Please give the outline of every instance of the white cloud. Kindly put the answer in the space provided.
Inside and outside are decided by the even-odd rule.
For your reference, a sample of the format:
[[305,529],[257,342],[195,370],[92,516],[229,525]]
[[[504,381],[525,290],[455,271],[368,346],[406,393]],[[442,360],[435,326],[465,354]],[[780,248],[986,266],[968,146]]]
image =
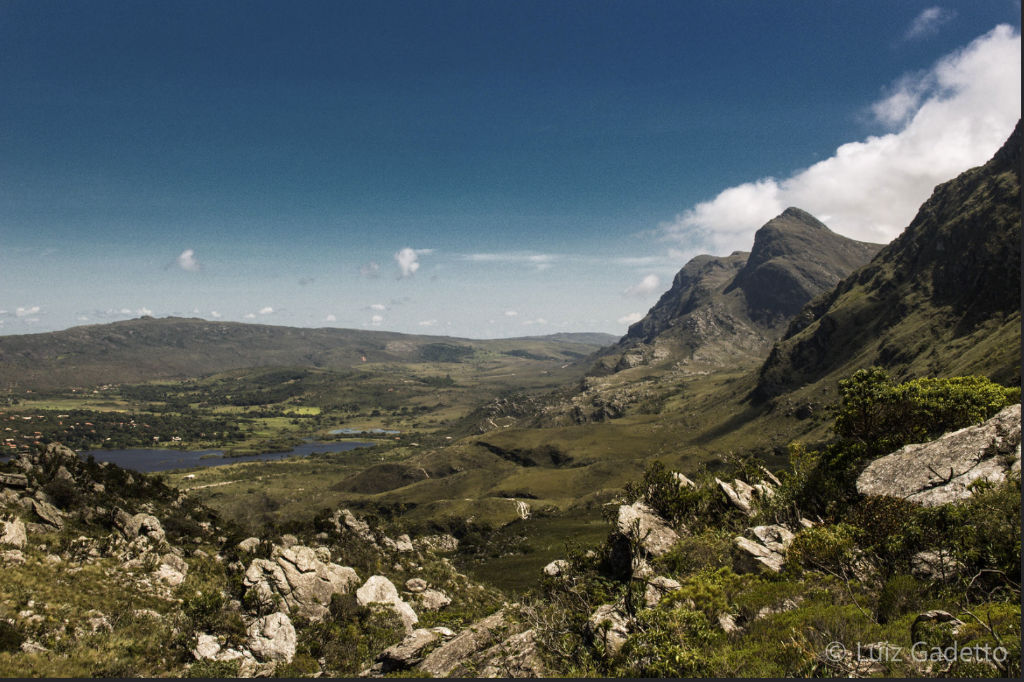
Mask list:
[[324,319],[324,321],[329,322],[336,322],[337,320],[336,316],[333,314],[328,314]]
[[405,278],[413,276],[420,266],[418,259],[420,255],[428,255],[433,253],[433,249],[413,249],[409,247],[405,247],[394,254],[394,258],[398,265],[400,270],[400,277]]
[[266,306],[261,308],[258,312],[259,315],[265,315],[272,314],[274,311],[273,307],[269,306]]
[[623,316],[617,319],[617,322],[620,324],[630,325],[639,321],[645,316],[639,312],[634,312]]
[[127,308],[123,308],[118,312],[123,315],[128,315],[133,314],[131,310]]
[[661,279],[655,274],[648,274],[638,283],[629,287],[623,291],[623,295],[628,296],[633,296],[644,297],[660,291],[661,285]]
[[542,325],[547,324],[547,319],[540,317],[537,318],[523,321],[522,324],[525,325]]
[[197,271],[200,269],[200,265],[195,256],[195,251],[192,249],[185,249],[177,258],[177,263],[180,268],[187,271]]
[[154,313],[152,310],[146,307],[142,307],[136,310],[136,314],[143,316],[150,316]]
[[216,311],[212,311],[211,310],[210,315],[215,318],[219,318],[222,316],[220,312]]
[[17,307],[15,313],[16,317],[22,318],[32,316],[38,314],[41,310],[40,306],[32,306],[30,307]]
[[255,319],[256,315],[253,313],[248,313],[244,315],[245,320],[246,319]]
[[956,14],[955,10],[949,10],[937,6],[927,8],[920,13],[912,22],[908,28],[904,36],[905,40],[913,40],[929,36],[936,34],[941,26],[955,18]]
[[518,316],[518,312],[514,310],[507,310],[503,312],[506,317],[514,317]]
[[371,310],[380,311],[386,311],[388,307],[384,304],[376,303],[367,307]]
[[461,255],[460,260],[483,263],[522,264],[531,265],[537,270],[541,271],[551,269],[556,261],[563,260],[564,256],[555,254],[518,252],[503,252],[499,253],[475,253]]
[[376,278],[380,276],[380,265],[375,262],[369,262],[369,263],[362,265],[360,269],[360,276],[367,278]]
[[436,326],[439,322],[435,319],[428,319],[430,320],[425,320],[418,322],[419,326],[428,327]]
[[89,321],[89,317],[85,315],[81,315],[77,316],[77,321]]
[[384,321],[384,317],[376,314],[371,317],[371,325],[378,326]]
[[756,229],[791,205],[811,212],[834,230],[851,238],[879,242],[890,242],[908,224],[935,187],[967,169],[986,162],[1008,137],[1021,114],[1021,36],[1009,25],[1000,25],[960,50],[939,60],[930,70],[900,78],[886,97],[871,107],[877,121],[889,127],[899,125],[893,132],[842,145],[831,157],[782,180],[765,178],[728,188],[706,202],[702,202],[659,227],[662,236],[691,249],[697,247],[719,253],[749,249]]

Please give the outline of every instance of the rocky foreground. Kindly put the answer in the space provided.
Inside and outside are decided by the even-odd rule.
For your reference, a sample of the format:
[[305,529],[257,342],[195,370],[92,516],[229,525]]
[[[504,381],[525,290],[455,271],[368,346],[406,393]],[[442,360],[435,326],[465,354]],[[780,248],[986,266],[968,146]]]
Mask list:
[[[544,597],[515,604],[458,572],[449,557],[459,546],[451,535],[390,537],[346,509],[319,515],[311,527],[270,537],[247,536],[156,478],[81,459],[70,449],[53,443],[37,454],[20,457],[0,470],[0,559],[6,579],[0,589],[0,672],[6,675],[382,676],[400,673],[435,676],[513,677],[658,671],[650,662],[678,645],[651,639],[668,617],[704,623],[706,641],[727,650],[795,618],[816,618],[814,609],[849,599],[863,609],[850,585],[858,585],[864,601],[894,580],[885,555],[848,543],[835,565],[821,543],[841,541],[844,526],[785,512],[779,504],[792,484],[757,466],[733,476],[702,475],[697,482],[676,471],[608,508],[613,527],[606,546],[553,562],[544,568]],[[930,443],[910,445],[868,464],[855,482],[868,499],[942,508],[971,503],[977,489],[1018,480],[1020,468],[1020,404],[1005,408],[983,424],[952,432]],[[915,544],[904,569],[922,585],[975,585],[978,558],[937,542]],[[923,627],[951,637],[971,631],[967,616],[953,608],[901,608],[890,616],[880,600],[876,619],[902,638],[919,637]],[[806,673],[831,671],[853,677],[895,671],[850,655],[815,669],[816,654],[806,653]],[[704,516],[671,514],[679,500],[693,500]],[[945,669],[932,663],[896,672],[935,676]],[[732,598],[707,597],[723,585],[732,585]],[[747,602],[742,589],[773,595]],[[709,675],[717,668],[667,668]],[[895,634],[871,646],[897,646]],[[940,588],[930,605],[947,603]],[[569,656],[579,659],[583,668],[566,667]],[[575,652],[558,650],[575,637]]]

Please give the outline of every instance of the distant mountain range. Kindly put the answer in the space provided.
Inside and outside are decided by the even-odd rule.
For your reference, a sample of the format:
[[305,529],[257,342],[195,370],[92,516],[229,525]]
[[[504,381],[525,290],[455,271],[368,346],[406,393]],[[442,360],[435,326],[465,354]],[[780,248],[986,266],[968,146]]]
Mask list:
[[275,366],[345,367],[366,362],[424,362],[462,360],[476,349],[488,349],[527,358],[566,362],[579,360],[617,337],[601,334],[565,334],[517,339],[474,340],[440,336],[412,335],[382,331],[323,328],[301,328],[228,322],[214,322],[196,318],[142,318],[106,324],[81,326],[55,332],[24,335],[0,336],[0,387],[46,388],[146,381],[165,378],[199,376],[232,369]]

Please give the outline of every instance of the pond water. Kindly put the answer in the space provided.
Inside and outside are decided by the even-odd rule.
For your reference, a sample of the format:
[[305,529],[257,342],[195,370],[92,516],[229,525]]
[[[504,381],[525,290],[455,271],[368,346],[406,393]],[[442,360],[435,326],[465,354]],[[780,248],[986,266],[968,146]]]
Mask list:
[[374,442],[307,442],[288,451],[226,458],[221,450],[188,451],[184,450],[143,448],[118,450],[110,449],[98,449],[79,452],[80,457],[91,455],[99,462],[111,462],[121,467],[144,473],[148,473],[187,468],[219,466],[242,462],[265,461],[281,459],[294,456],[306,456],[315,452],[341,452],[376,445]]
[[331,435],[348,435],[371,434],[377,434],[396,435],[402,433],[398,430],[393,430],[378,428],[365,429],[345,428],[341,428],[327,432]]

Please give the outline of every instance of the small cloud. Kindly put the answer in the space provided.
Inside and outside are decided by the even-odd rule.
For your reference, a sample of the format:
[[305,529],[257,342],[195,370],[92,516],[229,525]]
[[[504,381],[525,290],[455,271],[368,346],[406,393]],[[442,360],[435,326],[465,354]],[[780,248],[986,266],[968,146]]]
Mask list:
[[384,317],[380,315],[372,315],[370,324],[373,326],[378,326],[384,321]]
[[643,319],[644,315],[638,312],[634,312],[623,316],[617,319],[617,322],[620,324],[630,325],[635,323]]
[[506,317],[514,317],[518,316],[518,312],[514,310],[507,310],[503,312]]
[[368,305],[368,309],[376,311],[386,311],[388,307],[384,304],[376,303],[369,306]]
[[17,307],[15,313],[17,317],[22,318],[34,315],[39,313],[41,309],[40,306],[32,306],[30,307]]
[[648,296],[659,291],[661,286],[661,279],[655,274],[648,274],[637,284],[631,286],[623,291],[623,296],[632,296],[643,297]]
[[543,325],[547,324],[547,319],[540,317],[537,318],[523,321],[522,325]]
[[177,257],[177,263],[180,268],[187,271],[197,271],[200,269],[200,265],[195,256],[195,251],[192,249],[186,249]]
[[81,322],[89,321],[89,317],[85,315],[81,315],[77,316],[77,321],[83,321]]
[[133,314],[131,310],[127,308],[123,308],[118,312],[123,315],[128,315]]
[[413,249],[406,246],[394,254],[394,258],[398,265],[400,270],[400,277],[405,278],[412,277],[421,266],[418,260],[421,255],[428,255],[433,253],[433,249]]
[[419,326],[428,327],[432,327],[438,325],[438,321],[435,319],[428,319],[430,320],[425,320],[418,322]]
[[151,316],[154,312],[146,307],[142,307],[136,310],[136,314],[143,316]]
[[274,309],[270,306],[266,306],[261,308],[258,312],[259,315],[268,315],[273,313]]
[[336,316],[333,314],[328,314],[324,319],[324,321],[329,322],[336,322],[337,320]]
[[244,315],[245,320],[246,319],[255,319],[256,315],[252,313],[248,313]]
[[380,265],[375,262],[369,262],[369,263],[362,265],[360,269],[360,276],[367,278],[376,278],[380,276]]
[[216,311],[212,311],[211,310],[210,315],[215,318],[219,318],[222,316],[220,312]]
[[909,41],[931,36],[937,34],[940,27],[953,19],[956,15],[955,11],[936,6],[927,8],[920,13],[912,22],[904,35],[904,39]]

